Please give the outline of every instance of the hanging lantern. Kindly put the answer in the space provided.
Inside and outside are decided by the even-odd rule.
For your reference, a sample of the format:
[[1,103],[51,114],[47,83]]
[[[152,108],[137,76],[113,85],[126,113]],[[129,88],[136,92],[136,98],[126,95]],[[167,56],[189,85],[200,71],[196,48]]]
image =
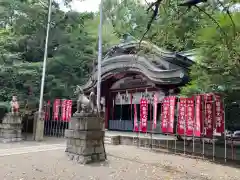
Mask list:
[[129,95],[127,90],[126,89],[125,101],[128,102],[129,98]]
[[146,87],[145,94],[145,98],[149,100],[150,100],[149,95],[147,88]]

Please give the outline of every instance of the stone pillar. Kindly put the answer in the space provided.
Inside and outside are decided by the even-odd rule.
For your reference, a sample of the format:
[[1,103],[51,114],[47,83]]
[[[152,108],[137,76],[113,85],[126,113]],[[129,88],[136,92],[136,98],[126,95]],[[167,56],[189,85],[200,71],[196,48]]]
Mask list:
[[10,142],[17,142],[22,140],[22,134],[21,136],[22,130],[22,121],[21,116],[17,113],[7,113],[3,119],[1,124],[0,125],[0,141],[5,143]]
[[100,117],[97,116],[99,115],[91,114],[85,115],[75,114],[71,119],[69,126],[69,127],[70,128],[65,130],[65,136],[67,139],[67,144],[66,149],[65,151],[71,160],[74,160],[81,164],[88,164],[88,163],[104,161],[106,160],[106,156],[104,142],[104,136],[105,132],[103,129],[104,119]]
[[34,115],[34,120],[33,139],[36,141],[42,141],[44,137],[44,112],[41,112],[39,117],[39,112],[35,112]]

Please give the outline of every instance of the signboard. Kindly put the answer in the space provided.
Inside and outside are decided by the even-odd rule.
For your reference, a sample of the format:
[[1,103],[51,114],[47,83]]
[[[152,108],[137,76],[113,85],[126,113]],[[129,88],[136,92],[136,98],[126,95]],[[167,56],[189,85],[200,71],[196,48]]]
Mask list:
[[194,97],[190,98],[186,98],[186,136],[193,136],[194,130],[194,123],[195,125],[194,118]]
[[186,98],[180,98],[178,108],[178,117],[177,130],[177,134],[182,135],[184,135],[185,131],[186,115]]
[[216,129],[216,133],[223,133],[224,131],[224,113],[223,102],[221,98],[221,96],[217,95],[215,95],[215,119]]
[[174,121],[175,109],[175,105],[176,97],[174,96],[170,96],[169,99],[169,114],[168,129],[168,133],[173,133],[174,129]]
[[54,103],[53,110],[54,117],[53,118],[54,120],[58,120],[59,118],[59,113],[60,103],[60,99],[55,99]]
[[140,102],[140,119],[141,131],[143,132],[147,132],[147,127],[148,111],[148,103],[146,99],[144,98],[142,98]]
[[201,136],[202,128],[203,119],[202,116],[202,104],[203,100],[202,102],[202,97],[201,95],[197,95],[196,98],[196,114],[195,123],[194,136],[200,137]]
[[161,119],[161,128],[163,133],[167,133],[168,131],[169,115],[170,102],[169,97],[165,97],[162,104],[162,108]]
[[[157,93],[158,93],[158,102],[161,102],[165,96],[163,92],[161,91],[156,92],[154,91],[149,91],[151,92],[147,92],[147,96],[145,96],[145,93],[138,92],[134,93],[132,93],[132,104],[140,104],[140,101],[143,95],[148,101],[149,103],[151,98],[153,103],[154,99],[154,94]],[[125,93],[122,94],[116,94],[115,99],[115,104],[117,105],[121,105],[121,103],[124,104],[131,104],[130,92],[128,95]]]
[[204,97],[205,111],[204,128],[204,135],[207,137],[212,137],[213,133],[213,123],[214,125],[213,120],[213,98],[211,94],[204,94]]

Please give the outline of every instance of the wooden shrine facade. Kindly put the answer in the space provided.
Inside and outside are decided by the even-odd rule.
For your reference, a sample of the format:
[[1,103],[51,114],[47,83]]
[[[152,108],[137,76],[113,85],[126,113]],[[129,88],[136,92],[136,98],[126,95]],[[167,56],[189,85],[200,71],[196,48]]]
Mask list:
[[[160,126],[161,101],[165,96],[172,95],[177,95],[180,91],[180,87],[184,86],[189,81],[188,76],[189,68],[194,62],[192,59],[192,53],[176,53],[164,51],[155,45],[143,41],[140,46],[141,51],[137,51],[140,42],[132,41],[130,42],[126,42],[113,47],[107,52],[102,61],[101,64],[102,71],[101,76],[102,79],[101,90],[102,103],[105,108],[105,125],[107,129],[112,130],[131,131],[133,130],[134,104],[136,104],[137,114],[139,120],[140,109],[139,105],[140,99],[143,96],[148,98],[149,108],[148,122],[151,123],[153,110],[152,105],[154,93],[158,91],[159,97],[158,101],[157,122],[157,126]],[[91,77],[83,87],[84,91],[87,93],[94,89],[96,93],[97,79],[97,68],[96,66]]]

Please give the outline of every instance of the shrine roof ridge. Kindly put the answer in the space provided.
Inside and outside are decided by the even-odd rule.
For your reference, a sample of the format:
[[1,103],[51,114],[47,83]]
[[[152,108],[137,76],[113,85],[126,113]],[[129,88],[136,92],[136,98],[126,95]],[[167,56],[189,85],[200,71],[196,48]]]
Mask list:
[[[142,41],[139,49],[139,41],[129,41],[127,42],[121,43],[109,49],[103,57],[101,64],[101,77],[103,81],[114,76],[116,74],[122,72],[141,74],[145,75],[148,79],[156,84],[181,84],[186,78],[188,74],[189,68],[195,63],[194,60],[195,51],[177,52],[172,52],[164,50],[153,44],[149,42]],[[92,74],[90,78],[83,87],[84,90],[88,91],[96,86],[98,70],[96,65],[93,70]],[[141,53],[141,50],[146,50],[146,52]]]

